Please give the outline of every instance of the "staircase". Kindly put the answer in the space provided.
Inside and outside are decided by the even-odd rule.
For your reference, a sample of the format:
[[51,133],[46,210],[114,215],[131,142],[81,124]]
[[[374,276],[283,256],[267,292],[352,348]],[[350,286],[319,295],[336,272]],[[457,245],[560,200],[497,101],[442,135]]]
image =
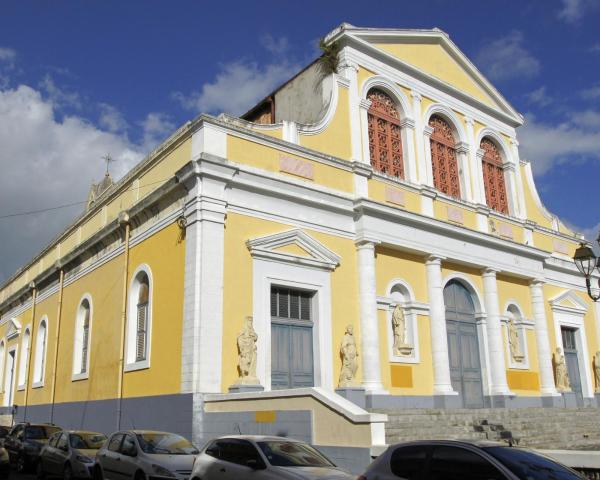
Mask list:
[[600,410],[593,408],[567,409],[562,408],[525,408],[521,409],[445,409],[372,410],[374,413],[386,413],[389,419],[386,425],[386,444],[415,440],[438,439],[475,439],[511,442],[523,446],[544,449],[593,450],[600,449]]

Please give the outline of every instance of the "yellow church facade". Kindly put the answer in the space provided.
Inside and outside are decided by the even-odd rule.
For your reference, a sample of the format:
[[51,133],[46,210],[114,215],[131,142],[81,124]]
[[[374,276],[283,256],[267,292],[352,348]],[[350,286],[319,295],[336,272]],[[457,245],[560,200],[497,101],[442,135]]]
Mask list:
[[[594,356],[600,348],[600,311],[589,299],[571,256],[583,240],[544,208],[536,191],[530,163],[519,157],[518,128],[524,120],[441,30],[363,29],[344,24],[326,37],[340,49],[335,73],[317,60],[241,118],[202,115],[182,127],[103,195],[49,246],[15,274],[0,290],[0,398],[5,412],[17,404],[16,418],[109,432],[131,426],[163,429],[187,434],[197,442],[219,433],[285,432],[323,446],[365,448],[384,443],[386,416],[369,412],[376,408],[597,407]],[[242,336],[249,316],[253,334]],[[569,378],[555,374],[564,365]]]

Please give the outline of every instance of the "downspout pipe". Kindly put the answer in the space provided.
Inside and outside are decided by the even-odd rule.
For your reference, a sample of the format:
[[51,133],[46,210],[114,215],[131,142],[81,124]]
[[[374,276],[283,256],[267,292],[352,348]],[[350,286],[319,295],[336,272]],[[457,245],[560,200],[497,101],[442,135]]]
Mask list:
[[59,285],[57,307],[57,312],[56,331],[54,345],[54,349],[55,353],[54,358],[52,373],[51,400],[50,423],[54,423],[54,411],[56,394],[57,372],[59,349],[60,329],[61,325],[64,279],[64,271],[61,267],[59,270]]
[[124,243],[125,249],[124,253],[123,276],[122,303],[120,333],[120,352],[118,372],[117,401],[117,420],[116,427],[117,431],[121,429],[122,405],[125,358],[125,342],[127,322],[128,287],[129,265],[130,222],[129,216],[126,211],[119,214],[119,223],[124,229]]
[[31,328],[27,356],[27,363],[25,375],[24,406],[24,412],[23,421],[27,421],[28,394],[29,390],[29,383],[33,353],[33,346],[35,339],[35,318],[37,294],[37,290],[35,282],[30,282],[29,286],[32,291],[31,323]]

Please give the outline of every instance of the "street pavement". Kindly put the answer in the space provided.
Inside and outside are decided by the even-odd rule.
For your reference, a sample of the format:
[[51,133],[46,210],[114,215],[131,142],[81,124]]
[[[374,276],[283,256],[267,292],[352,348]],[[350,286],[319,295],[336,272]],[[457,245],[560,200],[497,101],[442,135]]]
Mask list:
[[12,469],[9,478],[9,480],[34,480],[37,478],[36,477],[35,473],[27,474],[18,474],[13,470]]

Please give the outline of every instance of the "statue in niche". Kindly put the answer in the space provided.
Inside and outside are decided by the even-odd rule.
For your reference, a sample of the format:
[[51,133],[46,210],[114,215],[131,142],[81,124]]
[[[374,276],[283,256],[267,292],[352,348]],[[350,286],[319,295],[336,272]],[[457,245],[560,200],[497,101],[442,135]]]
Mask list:
[[600,351],[597,351],[594,356],[594,366],[595,386],[596,384],[595,391],[596,393],[600,393]]
[[239,361],[238,365],[240,378],[237,384],[244,385],[258,385],[259,383],[256,373],[257,355],[257,348],[256,343],[258,337],[253,327],[253,318],[249,316],[245,318],[244,326],[237,338],[237,343],[239,354]]
[[524,358],[521,348],[519,334],[512,315],[510,315],[507,325],[508,332],[508,336],[510,352],[512,359],[515,362],[521,363]]
[[354,387],[359,386],[355,381],[356,372],[358,368],[358,364],[357,360],[358,354],[355,338],[353,334],[353,325],[347,325],[340,347],[340,354],[342,361],[342,366],[340,374],[338,386],[341,388]]
[[553,355],[553,361],[555,369],[555,373],[556,387],[559,392],[571,391],[570,385],[565,358],[560,347],[557,347],[555,352]]
[[413,347],[406,342],[406,321],[403,308],[398,303],[394,309],[392,315],[392,325],[394,342],[393,343],[393,354],[397,356],[404,355],[410,355],[413,349]]

